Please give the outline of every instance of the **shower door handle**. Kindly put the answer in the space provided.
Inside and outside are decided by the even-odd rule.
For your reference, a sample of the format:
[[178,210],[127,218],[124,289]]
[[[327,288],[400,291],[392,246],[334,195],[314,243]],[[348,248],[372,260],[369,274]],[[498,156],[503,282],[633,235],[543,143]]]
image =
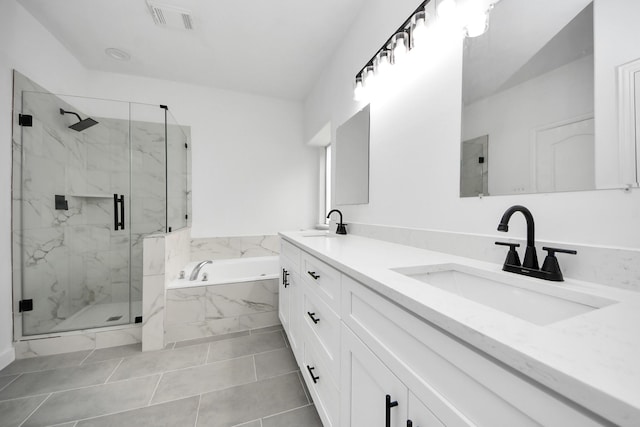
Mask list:
[[114,204],[114,230],[124,230],[125,225],[124,220],[125,215],[124,206],[124,195],[118,196],[118,194],[113,194]]

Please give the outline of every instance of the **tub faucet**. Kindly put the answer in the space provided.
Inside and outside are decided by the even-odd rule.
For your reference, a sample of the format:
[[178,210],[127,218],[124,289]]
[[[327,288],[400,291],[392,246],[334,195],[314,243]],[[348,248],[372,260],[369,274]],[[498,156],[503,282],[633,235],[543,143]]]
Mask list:
[[527,245],[524,260],[522,265],[527,268],[538,269],[539,267],[535,245],[535,239],[534,220],[532,214],[526,207],[519,205],[515,205],[506,210],[501,219],[497,229],[499,231],[508,232],[508,224],[511,217],[515,212],[520,212],[525,216],[527,227]]
[[204,267],[204,265],[212,263],[212,260],[206,260],[198,263],[193,270],[190,275],[189,280],[193,281],[197,280],[200,270]]
[[346,235],[347,233],[345,225],[347,224],[343,224],[343,217],[341,211],[337,209],[333,209],[328,213],[327,218],[330,218],[331,214],[335,212],[339,213],[339,222],[336,229],[336,234]]

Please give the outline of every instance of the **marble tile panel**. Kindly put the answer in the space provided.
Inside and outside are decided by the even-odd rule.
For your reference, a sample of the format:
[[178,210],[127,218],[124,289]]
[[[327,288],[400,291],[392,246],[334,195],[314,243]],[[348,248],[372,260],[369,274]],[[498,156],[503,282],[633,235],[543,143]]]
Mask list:
[[124,426],[151,427],[163,427],[190,426],[194,425],[197,416],[199,401],[199,397],[196,396],[188,398],[150,406],[91,419],[79,421],[75,427],[103,427]]
[[108,381],[112,382],[137,377],[149,375],[170,370],[181,369],[203,364],[207,358],[208,345],[204,345],[185,347],[185,348],[147,353],[135,357],[125,358]]
[[264,236],[250,236],[241,238],[241,248],[243,257],[277,256],[279,253],[280,240],[278,235],[266,235]]
[[143,274],[146,276],[164,274],[165,266],[165,247],[164,236],[153,236],[144,238],[143,247]]
[[209,346],[209,353],[207,359],[207,363],[230,359],[264,352],[283,348],[285,347],[284,338],[279,331],[275,332],[245,336],[217,342],[212,342]]
[[316,409],[312,404],[311,405],[296,409],[276,415],[264,418],[262,421],[262,427],[298,427],[302,426],[307,427],[321,427],[323,426]]
[[[85,353],[85,357],[91,349],[95,348],[95,333],[83,333],[79,334],[66,335],[40,339],[19,341],[15,343],[16,359],[20,360],[40,356],[59,356],[62,360],[73,354],[80,354]],[[40,369],[52,369],[48,366]],[[52,357],[53,361],[57,359]]]
[[24,420],[48,397],[45,395],[43,396],[36,396],[0,402],[0,426],[5,427],[19,427]]
[[152,276],[145,276],[143,279],[142,318],[143,316],[142,329],[142,335],[143,351],[158,350],[164,348],[164,327],[165,305],[165,284],[163,275],[156,275]]
[[202,322],[188,323],[170,325],[166,325],[165,338],[167,342],[189,340],[213,336],[235,332],[276,325],[280,323],[277,310],[272,312],[268,312],[237,316]]
[[205,308],[207,287],[194,287],[196,288],[172,289],[167,289],[166,295],[165,325],[169,325],[185,323],[201,322],[205,320]]
[[118,361],[123,358],[137,356],[142,354],[142,347],[140,343],[132,344],[121,346],[111,347],[94,350],[82,363],[82,366],[108,360],[118,359]]
[[[37,427],[63,423],[75,420],[90,418],[143,407],[147,405],[158,382],[160,375],[146,377],[72,390],[54,393],[47,400],[36,412],[25,421],[22,427]],[[77,402],[91,402],[90,406],[86,404],[81,405]]]
[[270,280],[265,280],[210,286],[206,286],[205,313],[205,318],[208,320],[265,312],[276,311],[278,308],[278,292],[279,290],[277,278]]
[[132,344],[141,344],[142,328],[140,325],[120,329],[105,331],[100,331],[95,333],[96,340],[95,341],[95,348],[100,349],[117,346],[120,346]]
[[256,382],[209,393],[202,395],[197,426],[222,427],[228,427],[273,414],[296,408],[308,404],[296,373]]
[[164,373],[153,398],[152,403],[156,403],[174,400],[188,396],[193,396],[212,391],[222,389],[252,382],[256,380],[253,358],[249,356],[226,361],[218,362],[170,372]]
[[258,380],[273,377],[298,370],[298,366],[296,361],[290,348],[283,348],[276,350],[262,353],[254,355]]
[[191,261],[198,261],[206,259],[224,259],[239,258],[242,256],[241,241],[240,237],[221,237],[217,238],[206,238],[192,239],[191,246]]
[[82,366],[56,369],[22,374],[21,376],[0,392],[0,400],[4,400],[35,395],[46,394],[58,391],[101,384],[103,384],[115,369],[120,360],[110,360]]

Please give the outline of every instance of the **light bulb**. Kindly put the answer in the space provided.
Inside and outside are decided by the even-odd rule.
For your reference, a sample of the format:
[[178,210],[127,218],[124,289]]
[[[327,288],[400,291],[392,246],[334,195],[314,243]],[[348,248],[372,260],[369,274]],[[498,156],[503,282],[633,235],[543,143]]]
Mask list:
[[380,76],[384,76],[389,73],[389,70],[391,66],[391,62],[390,53],[388,50],[383,50],[377,55],[376,62],[376,73]]
[[393,60],[394,64],[401,62],[406,55],[408,51],[407,34],[405,33],[399,33],[394,36],[392,43],[393,47]]
[[375,85],[375,79],[376,81],[374,68],[371,64],[365,68],[363,80],[363,85],[367,92],[371,92],[373,89]]
[[364,101],[366,96],[366,91],[363,85],[362,79],[363,78],[360,77],[356,78],[356,84],[354,90],[354,100],[358,102]]
[[426,13],[422,11],[415,14],[413,22],[411,34],[414,47],[423,44],[426,38],[427,27],[426,26]]

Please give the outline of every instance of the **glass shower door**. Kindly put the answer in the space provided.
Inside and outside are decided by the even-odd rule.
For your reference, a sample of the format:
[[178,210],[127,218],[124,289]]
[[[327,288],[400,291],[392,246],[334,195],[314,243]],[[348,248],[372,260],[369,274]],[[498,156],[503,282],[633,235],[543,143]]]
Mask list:
[[23,315],[22,320],[23,336],[132,323],[130,312],[131,237],[130,232],[130,168],[129,103],[55,95],[48,93],[22,91],[21,160],[20,185],[13,187],[19,194],[19,215],[14,215],[20,234],[14,255],[20,256]]

